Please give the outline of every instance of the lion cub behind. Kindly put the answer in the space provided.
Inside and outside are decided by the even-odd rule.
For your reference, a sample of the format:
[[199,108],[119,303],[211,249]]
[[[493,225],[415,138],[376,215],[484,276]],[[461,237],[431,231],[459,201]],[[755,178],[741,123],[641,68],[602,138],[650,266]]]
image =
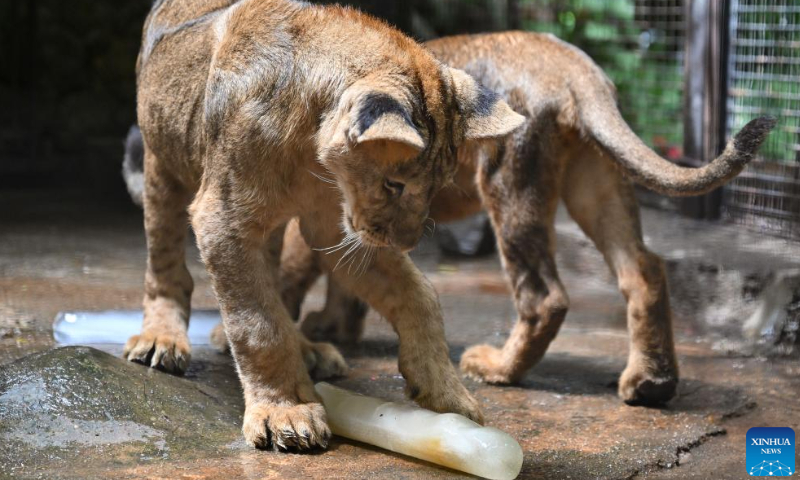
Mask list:
[[[495,384],[517,383],[543,356],[567,315],[569,296],[559,277],[555,257],[554,219],[559,200],[605,258],[626,301],[630,340],[628,362],[619,379],[618,395],[629,404],[659,405],[674,397],[678,383],[678,366],[675,353],[668,290],[663,262],[644,243],[633,181],[670,196],[696,195],[722,186],[746,166],[776,123],[772,118],[756,118],[741,129],[718,158],[699,169],[682,168],[661,158],[641,141],[625,122],[616,106],[614,85],[584,52],[549,35],[526,32],[498,33],[441,38],[425,44],[439,59],[454,67],[463,68],[481,82],[499,92],[516,111],[525,113],[526,123],[493,152],[459,151],[459,169],[453,185],[440,191],[432,202],[430,215],[437,223],[459,219],[485,208],[489,214],[518,316],[516,323],[502,349],[486,344],[467,348],[461,360],[462,371],[475,378]],[[322,311],[309,313],[300,327],[311,339],[357,340],[363,329],[364,308],[356,295],[329,278],[327,304]],[[289,310],[297,317],[306,290],[326,268],[318,259],[324,255],[309,249],[293,227],[288,229],[283,263],[284,295]]]

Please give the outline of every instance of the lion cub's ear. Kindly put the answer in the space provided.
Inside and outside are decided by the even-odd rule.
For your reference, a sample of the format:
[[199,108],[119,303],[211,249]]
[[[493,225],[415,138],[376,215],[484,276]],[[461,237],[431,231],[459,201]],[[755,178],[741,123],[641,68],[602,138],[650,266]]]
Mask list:
[[402,106],[400,102],[390,95],[385,93],[370,92],[364,95],[356,103],[349,133],[351,142],[357,146],[366,150],[370,156],[389,162],[416,157],[425,147],[425,143],[406,108]]
[[506,136],[522,125],[526,118],[512,110],[507,103],[494,92],[477,83],[471,76],[462,70],[450,68],[458,103],[466,118],[466,129],[464,133],[464,139],[469,140],[491,139]]

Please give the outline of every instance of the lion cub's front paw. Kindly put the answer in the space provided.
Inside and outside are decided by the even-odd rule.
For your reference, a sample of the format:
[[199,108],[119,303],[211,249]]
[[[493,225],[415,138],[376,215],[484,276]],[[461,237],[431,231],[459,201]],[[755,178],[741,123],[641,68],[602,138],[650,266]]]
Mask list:
[[444,382],[444,385],[428,393],[419,393],[418,389],[414,387],[409,387],[409,396],[424,408],[440,413],[456,413],[464,416],[477,423],[482,425],[484,422],[484,417],[478,402],[457,379],[453,382]]
[[302,451],[320,448],[326,448],[331,435],[326,419],[324,407],[318,403],[313,403],[290,405],[279,405],[268,403],[257,403],[246,408],[243,425],[243,433],[247,442],[255,448],[285,451]]
[[479,381],[496,384],[510,384],[516,381],[502,362],[502,351],[494,347],[487,345],[476,345],[466,350],[461,359],[460,364],[461,370],[469,377]]
[[188,367],[190,359],[190,346],[186,333],[161,332],[150,330],[145,330],[139,335],[132,336],[127,342],[124,349],[123,357],[130,361],[144,364],[170,373],[183,374]]

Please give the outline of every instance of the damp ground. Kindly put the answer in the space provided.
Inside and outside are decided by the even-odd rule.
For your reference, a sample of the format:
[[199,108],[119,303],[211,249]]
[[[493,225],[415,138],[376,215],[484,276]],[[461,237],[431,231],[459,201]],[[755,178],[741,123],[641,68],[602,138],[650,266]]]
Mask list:
[[[0,478],[189,478],[193,479],[274,478],[460,478],[462,474],[337,437],[326,452],[302,455],[253,451],[243,443],[239,429],[242,411],[240,387],[230,358],[202,346],[195,347],[189,373],[179,378],[121,361],[121,345],[57,348],[52,339],[51,321],[59,311],[139,308],[145,259],[141,213],[133,207],[87,201],[79,194],[3,194],[0,227]],[[787,241],[743,232],[733,226],[687,221],[666,212],[644,209],[644,230],[650,247],[665,258],[670,276],[681,379],[678,397],[661,409],[627,407],[616,397],[616,381],[626,362],[625,304],[599,254],[567,219],[560,215],[557,229],[560,271],[572,303],[565,325],[543,360],[517,386],[499,387],[464,381],[484,407],[488,425],[507,431],[519,441],[526,455],[520,478],[746,478],[745,433],[752,426],[787,426],[800,430],[800,358],[790,347],[770,348],[771,340],[754,344],[743,339],[740,327],[755,308],[758,293],[778,271],[800,267],[800,246]],[[502,344],[516,317],[499,263],[494,254],[480,259],[444,258],[429,240],[413,255],[440,293],[454,363],[468,346],[478,343]],[[331,383],[366,394],[403,402],[403,381],[396,368],[397,340],[388,324],[371,313],[362,343],[342,349],[352,371]],[[195,248],[189,248],[190,269],[195,278],[194,308],[213,309],[217,305]],[[318,310],[323,300],[324,282],[314,287],[303,310]]]

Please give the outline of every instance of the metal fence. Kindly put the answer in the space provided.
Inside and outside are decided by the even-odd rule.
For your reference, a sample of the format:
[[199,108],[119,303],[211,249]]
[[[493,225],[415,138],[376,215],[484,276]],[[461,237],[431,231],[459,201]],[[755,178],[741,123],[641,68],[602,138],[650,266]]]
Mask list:
[[[698,166],[711,160],[723,149],[727,139],[749,120],[765,114],[779,117],[779,125],[762,148],[760,156],[742,175],[722,190],[702,198],[676,201],[645,193],[647,202],[678,209],[694,217],[712,219],[721,217],[755,230],[800,239],[800,0],[496,0],[461,2],[431,0],[423,3],[484,10],[468,18],[493,18],[482,26],[484,30],[498,30],[498,15],[489,15],[491,3],[504,5],[509,27],[552,33],[584,50],[602,67],[618,87],[621,113],[639,136],[663,156],[678,163]],[[468,26],[467,31],[481,28],[481,23],[456,22]],[[452,25],[442,33],[453,33]]]
[[621,112],[631,126],[642,139],[664,156],[677,161],[683,157],[683,125],[682,121],[685,61],[686,6],[684,0],[539,0],[520,2],[519,11],[521,28],[551,33],[585,50],[605,71],[617,86]]
[[726,188],[724,200],[724,216],[734,222],[769,233],[800,238],[800,2],[793,0],[733,0],[731,5],[729,83],[727,107],[729,131],[735,131],[749,119],[759,115],[770,114],[779,118],[779,125],[762,148],[758,159]]

